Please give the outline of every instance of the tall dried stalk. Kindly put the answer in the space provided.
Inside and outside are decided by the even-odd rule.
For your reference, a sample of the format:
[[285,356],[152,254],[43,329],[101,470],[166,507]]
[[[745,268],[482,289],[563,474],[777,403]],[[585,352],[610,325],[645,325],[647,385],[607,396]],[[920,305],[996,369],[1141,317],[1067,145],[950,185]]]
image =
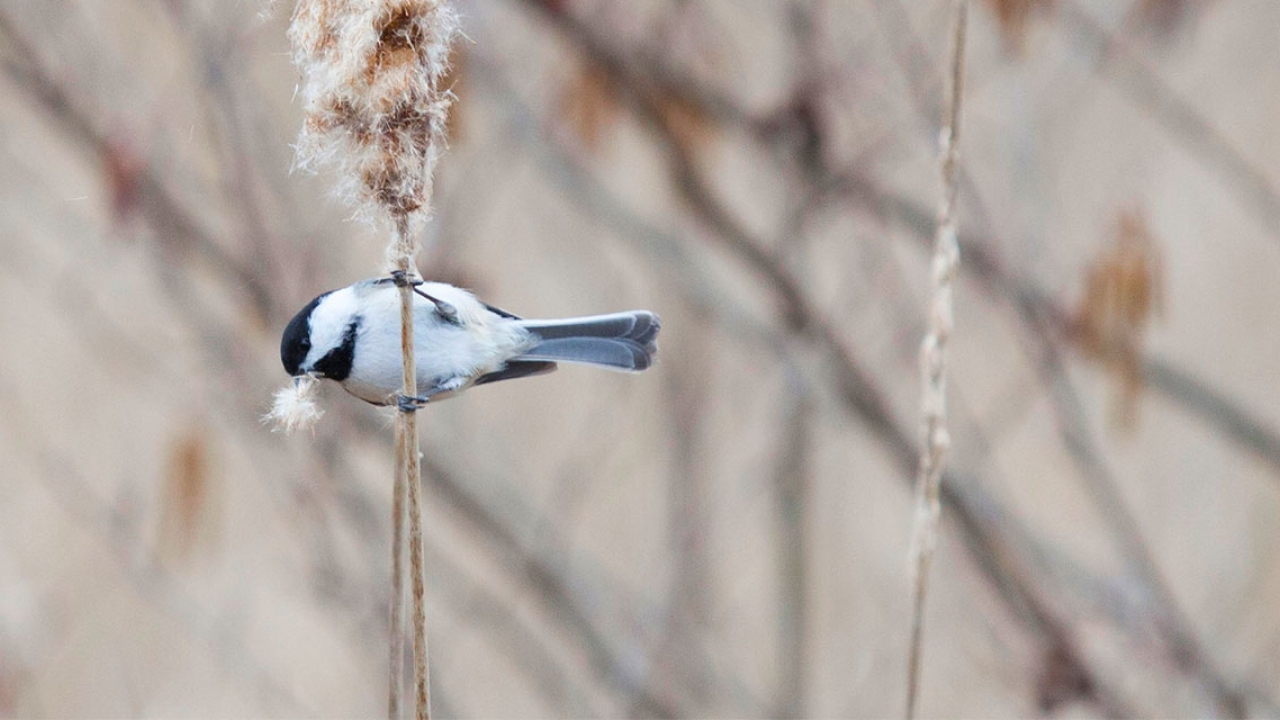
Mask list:
[[953,327],[953,283],[959,259],[955,209],[961,106],[963,91],[963,68],[967,10],[966,0],[956,0],[954,11],[950,88],[940,139],[939,159],[942,188],[931,266],[932,294],[928,316],[928,330],[922,342],[920,353],[922,384],[923,445],[918,469],[916,510],[914,519],[910,561],[913,577],[913,595],[905,717],[910,720],[916,713],[921,672],[924,612],[930,566],[937,539],[940,516],[940,487],[944,457],[950,445],[946,413],[947,347]]
[[[306,116],[298,144],[299,165],[306,169],[327,165],[337,168],[337,193],[356,208],[356,215],[393,232],[386,256],[392,270],[408,280],[417,276],[414,260],[419,249],[413,227],[429,214],[434,166],[444,148],[448,108],[453,97],[441,84],[446,74],[451,42],[458,29],[457,17],[446,0],[298,0],[289,29],[295,61],[303,75],[301,90]],[[403,657],[403,539],[406,495],[413,608],[415,698],[416,716],[426,719],[430,714],[422,536],[419,439],[414,408],[405,406],[398,416],[395,430],[397,459],[393,503],[393,552],[388,711],[391,718],[399,717],[402,688],[400,673]],[[417,396],[413,330],[413,295],[409,285],[401,283],[400,294],[403,396]]]
[[[409,547],[414,636],[415,704],[419,718],[430,717],[430,705],[427,638],[425,622],[425,574],[423,566],[423,543],[421,517],[420,451],[415,412],[410,408],[403,408],[397,417],[396,434],[397,455],[402,459],[397,468],[395,493],[400,497],[407,485],[409,524]],[[417,391],[414,345],[413,294],[410,285],[402,284],[400,288],[402,369],[402,394],[407,397],[416,397]],[[411,273],[416,246],[411,240],[408,219],[402,215],[397,221],[395,268],[407,277]],[[399,677],[390,680],[392,696],[389,700],[389,715],[399,710],[394,695],[400,690]],[[399,676],[400,657],[393,654],[391,674]],[[402,562],[402,553],[394,551],[394,562]],[[393,592],[402,596],[402,585],[393,588]],[[393,620],[393,629],[397,629],[401,620]],[[402,522],[403,514],[397,514],[396,523]]]
[[392,506],[392,545],[391,590],[389,620],[388,705],[388,718],[399,718],[403,686],[404,635],[403,631],[404,617],[404,546],[408,469],[406,463],[408,442],[404,424],[397,421],[395,428],[395,443],[396,451]]

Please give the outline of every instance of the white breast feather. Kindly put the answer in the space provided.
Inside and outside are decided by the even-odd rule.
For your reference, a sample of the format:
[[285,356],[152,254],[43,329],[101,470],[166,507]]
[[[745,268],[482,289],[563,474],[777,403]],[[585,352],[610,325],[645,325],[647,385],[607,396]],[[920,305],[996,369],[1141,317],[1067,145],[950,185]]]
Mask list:
[[[501,369],[507,361],[529,349],[534,343],[532,336],[517,322],[491,312],[469,292],[444,283],[424,283],[421,288],[423,292],[451,304],[456,310],[460,325],[443,320],[430,301],[415,294],[415,335],[417,378],[420,392],[451,378],[465,378],[468,383],[480,376]],[[349,392],[380,403],[400,391],[401,382],[399,303],[398,289],[391,286],[380,286],[370,291],[365,304],[352,375],[345,385]]]

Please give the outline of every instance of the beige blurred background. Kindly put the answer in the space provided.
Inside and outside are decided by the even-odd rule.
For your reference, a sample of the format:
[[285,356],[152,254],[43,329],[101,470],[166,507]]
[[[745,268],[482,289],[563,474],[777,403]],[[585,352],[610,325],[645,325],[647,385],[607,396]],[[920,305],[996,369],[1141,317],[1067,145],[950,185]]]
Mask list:
[[[638,377],[568,367],[546,377],[480,388],[422,413],[427,507],[428,606],[435,708],[439,717],[874,717],[900,714],[905,690],[909,595],[906,566],[920,410],[916,350],[925,326],[949,2],[471,0],[459,4],[467,37],[456,52],[457,113],[420,265],[426,276],[466,285],[491,303],[531,317],[650,308],[664,318],[660,365]],[[258,422],[284,378],[276,349],[283,324],[314,294],[381,272],[383,243],[329,196],[330,178],[289,173],[300,115],[285,34],[291,3],[259,0],[48,0],[0,5],[0,717],[365,717],[384,715],[391,485],[390,416],[328,387],[315,436],[276,436]],[[1266,0],[991,0],[972,2],[960,187],[961,267],[951,365],[952,452],[927,616],[921,713],[931,717],[1280,715],[1280,332],[1280,139],[1280,5]]]

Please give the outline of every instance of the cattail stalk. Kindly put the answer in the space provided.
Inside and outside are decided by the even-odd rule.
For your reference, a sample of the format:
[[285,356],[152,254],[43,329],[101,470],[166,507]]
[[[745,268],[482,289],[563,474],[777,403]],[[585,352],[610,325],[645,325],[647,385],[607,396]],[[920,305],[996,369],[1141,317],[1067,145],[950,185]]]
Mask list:
[[[407,485],[409,525],[409,548],[414,638],[413,653],[415,704],[419,718],[430,718],[429,666],[425,610],[425,580],[421,496],[419,435],[417,431],[416,412],[403,407],[397,417],[396,432],[397,454],[401,457],[396,478],[397,492]],[[400,286],[402,370],[402,395],[410,398],[418,396],[414,347],[413,292],[407,283]],[[412,239],[407,216],[397,218],[394,264],[397,271],[410,278],[417,247]],[[398,675],[400,658],[393,657],[394,666],[392,671]],[[402,555],[396,552],[396,562],[402,562]],[[402,593],[402,587],[395,587],[394,592]],[[396,688],[399,684],[398,679],[392,681]]]
[[[386,253],[388,265],[405,280],[416,279],[417,237],[413,229],[429,215],[434,167],[445,146],[446,122],[452,95],[441,85],[447,72],[451,41],[459,29],[456,15],[447,0],[298,0],[289,31],[295,61],[302,73],[300,91],[306,116],[297,146],[299,166],[306,170],[328,165],[336,169],[338,194],[356,209],[356,215],[393,234]],[[407,513],[414,639],[413,648],[416,717],[430,716],[422,533],[419,438],[414,407],[402,404],[395,427],[397,461],[392,506],[393,517],[391,629],[388,716],[399,717],[402,690],[404,519]],[[403,396],[417,396],[414,349],[412,288],[401,282],[400,293]]]
[[940,513],[940,487],[944,457],[950,445],[946,411],[947,347],[954,326],[953,305],[953,285],[959,258],[955,208],[957,185],[965,37],[967,20],[967,0],[956,0],[954,11],[950,87],[940,138],[939,160],[942,188],[931,267],[932,294],[928,315],[928,328],[920,349],[922,388],[923,443],[917,479],[917,495],[909,562],[913,581],[913,592],[905,717],[909,720],[915,717],[920,683],[925,604],[931,562],[939,531]]
[[392,542],[391,589],[389,623],[388,717],[394,720],[400,717],[400,709],[403,692],[404,632],[404,554],[405,520],[409,476],[406,462],[408,445],[405,425],[397,421],[395,428],[396,460],[392,504]]

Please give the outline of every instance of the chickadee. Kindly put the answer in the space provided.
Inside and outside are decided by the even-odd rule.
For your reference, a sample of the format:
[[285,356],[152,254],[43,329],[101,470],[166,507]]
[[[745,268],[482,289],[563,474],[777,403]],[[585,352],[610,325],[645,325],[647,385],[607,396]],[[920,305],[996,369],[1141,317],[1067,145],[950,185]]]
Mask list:
[[[557,362],[581,363],[622,371],[643,371],[651,365],[657,348],[655,340],[660,328],[659,317],[645,310],[558,320],[527,320],[483,303],[468,292],[448,284],[407,279],[400,273],[388,278],[369,279],[320,295],[305,306],[285,327],[281,344],[281,357],[285,370],[297,379],[307,375],[334,380],[353,396],[377,405],[399,404],[404,409],[450,396],[475,385],[555,371]],[[399,283],[414,287],[414,334],[418,397],[401,397],[402,368]]]

